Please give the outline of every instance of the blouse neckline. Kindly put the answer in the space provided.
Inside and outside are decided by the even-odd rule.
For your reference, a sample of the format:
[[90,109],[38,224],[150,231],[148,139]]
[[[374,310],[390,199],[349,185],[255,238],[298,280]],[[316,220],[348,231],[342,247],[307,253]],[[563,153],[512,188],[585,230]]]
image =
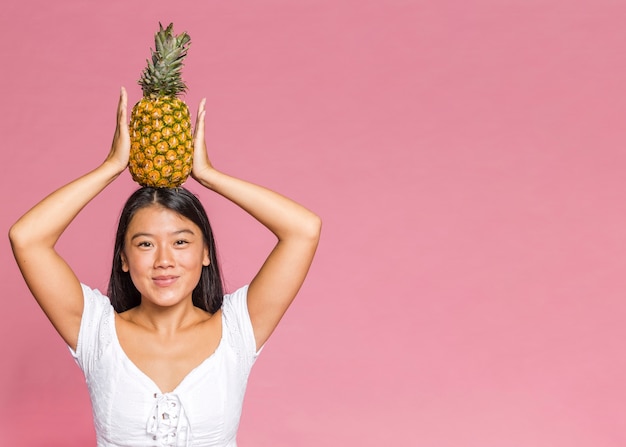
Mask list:
[[211,363],[216,356],[223,348],[224,342],[225,326],[224,311],[221,312],[221,322],[222,324],[220,340],[215,350],[199,364],[190,370],[181,380],[172,391],[167,392],[163,392],[153,379],[136,365],[128,356],[121,345],[117,334],[116,321],[116,312],[111,312],[113,321],[112,328],[114,345],[116,349],[118,349],[124,362],[135,372],[137,376],[150,385],[155,391],[161,395],[165,395],[176,394],[179,390],[198,370],[202,369],[207,365]]

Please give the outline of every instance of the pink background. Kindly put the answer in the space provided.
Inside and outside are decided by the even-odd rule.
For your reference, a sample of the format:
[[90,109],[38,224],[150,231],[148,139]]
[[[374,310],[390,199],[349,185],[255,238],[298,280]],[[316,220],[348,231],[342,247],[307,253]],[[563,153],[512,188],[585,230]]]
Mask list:
[[[323,217],[325,227],[319,252],[305,287],[253,370],[239,436],[241,446],[378,446],[479,447],[626,446],[625,274],[626,230],[625,152],[626,6],[617,0],[390,0],[134,1],[24,0],[3,5],[0,21],[2,125],[2,231],[46,193],[99,164],[109,147],[119,86],[128,86],[131,104],[141,98],[137,82],[159,21],[189,32],[193,42],[184,74],[190,88],[186,99],[194,113],[202,96],[208,97],[208,137],[215,164],[223,170],[272,187],[308,205]],[[80,371],[30,296],[11,257],[7,237],[0,238],[3,309],[0,327],[0,445],[92,446],[94,437],[88,398]],[[122,203],[135,187],[126,173],[82,213],[58,245],[85,283],[106,290],[115,222]],[[187,187],[201,195],[214,222],[228,286],[231,290],[250,280],[273,240],[239,210],[189,181]]]

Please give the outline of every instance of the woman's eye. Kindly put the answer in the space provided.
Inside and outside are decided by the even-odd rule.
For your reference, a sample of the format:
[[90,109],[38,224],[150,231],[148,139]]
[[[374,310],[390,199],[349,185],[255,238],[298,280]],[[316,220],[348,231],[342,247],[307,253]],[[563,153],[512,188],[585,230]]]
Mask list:
[[138,243],[138,246],[141,247],[150,247],[152,244],[149,242],[146,241]]
[[179,240],[175,242],[175,245],[182,246],[180,245],[184,245],[188,243],[186,240]]

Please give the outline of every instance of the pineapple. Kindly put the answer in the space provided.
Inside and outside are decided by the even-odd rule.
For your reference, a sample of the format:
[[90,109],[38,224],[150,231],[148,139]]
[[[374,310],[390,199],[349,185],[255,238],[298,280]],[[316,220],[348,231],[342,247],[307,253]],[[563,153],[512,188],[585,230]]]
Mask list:
[[172,32],[173,24],[164,29],[160,23],[159,30],[155,36],[155,50],[151,51],[152,55],[138,82],[142,86],[143,97],[133,108],[130,121],[131,148],[129,166],[133,180],[143,186],[175,188],[183,184],[191,172],[193,157],[193,146],[190,116],[187,104],[176,96],[185,92],[187,88],[181,78],[181,71],[190,41],[189,35],[183,32],[175,37]]

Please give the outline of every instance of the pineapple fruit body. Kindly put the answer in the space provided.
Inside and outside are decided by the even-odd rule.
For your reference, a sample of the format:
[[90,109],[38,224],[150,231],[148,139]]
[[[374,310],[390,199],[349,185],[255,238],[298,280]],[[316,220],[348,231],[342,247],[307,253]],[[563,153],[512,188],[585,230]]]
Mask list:
[[178,98],[166,96],[158,97],[144,97],[134,106],[131,114],[130,127],[131,147],[129,167],[133,180],[143,186],[174,188],[182,185],[187,179],[191,171],[193,159],[193,149],[190,116],[187,105]]
[[186,91],[186,86],[181,77],[181,72],[190,42],[190,36],[184,32],[178,35],[173,35],[173,23],[164,29],[159,23],[159,30],[155,35],[155,48],[138,82],[142,86],[143,97],[133,108],[130,121],[130,130],[131,146],[129,168],[133,180],[143,186],[166,188],[174,188],[183,184],[191,173],[193,158],[193,147],[190,117],[188,107],[178,96]]

